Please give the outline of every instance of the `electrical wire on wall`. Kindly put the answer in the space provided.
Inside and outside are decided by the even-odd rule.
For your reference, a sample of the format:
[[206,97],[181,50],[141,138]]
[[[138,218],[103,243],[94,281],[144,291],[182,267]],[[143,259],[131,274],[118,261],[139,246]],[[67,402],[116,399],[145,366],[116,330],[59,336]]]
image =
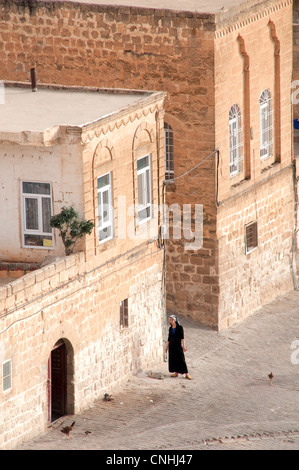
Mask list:
[[[164,294],[162,298],[164,302],[165,316],[167,316],[166,301],[166,258],[165,233],[165,189],[167,185],[174,184],[178,180],[189,175],[192,172],[202,165],[217,153],[219,159],[219,149],[217,148],[203,160],[199,163],[182,174],[176,177],[169,179],[163,181],[162,192],[162,204],[163,208],[162,217],[162,225],[159,229],[159,246],[163,248],[163,262],[162,281],[162,285],[164,289]],[[164,341],[167,341],[168,332],[167,323],[165,325],[164,337]],[[167,359],[167,355],[165,353],[164,357],[164,361],[168,360]]]
[[[166,205],[165,189],[167,185],[174,184],[178,180],[189,175],[189,174],[202,165],[217,153],[220,151],[216,149],[203,160],[199,163],[182,174],[176,177],[169,179],[163,181],[162,190],[162,225],[159,229],[159,247],[163,248],[163,259],[162,282],[162,287],[164,291],[162,297],[164,303],[163,310],[165,313],[165,317],[167,317],[166,298],[166,258],[165,233],[165,203]],[[166,320],[163,324],[164,330],[163,334],[164,338],[164,342],[167,342],[168,330],[167,323]],[[164,354],[164,361],[167,361],[167,356],[168,355]]]
[[164,184],[170,184],[183,177],[187,175],[197,168],[203,164],[212,157],[216,153],[220,150],[218,148],[215,150],[210,154],[203,160],[199,163],[184,173],[174,178],[169,179],[164,181]]
[[[163,219],[162,217],[163,222],[162,224],[163,228],[160,229],[161,246],[164,246],[165,244],[163,236],[164,234],[162,233],[165,227],[165,210],[164,212],[165,206],[165,188],[166,186],[174,183],[178,180],[188,175],[196,169],[202,165],[217,153],[218,155],[218,160],[219,158],[219,149],[217,148],[203,160],[199,163],[184,173],[174,178],[169,179],[163,181],[162,193],[163,213]],[[195,191],[194,193],[191,194],[195,194]]]

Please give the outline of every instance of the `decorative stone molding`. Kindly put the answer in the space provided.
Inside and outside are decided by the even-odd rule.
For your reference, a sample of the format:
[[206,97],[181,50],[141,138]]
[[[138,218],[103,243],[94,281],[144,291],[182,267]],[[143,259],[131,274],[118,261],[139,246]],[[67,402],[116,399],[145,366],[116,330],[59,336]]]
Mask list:
[[252,15],[248,15],[242,19],[236,20],[232,25],[232,23],[215,31],[215,39],[223,37],[229,34],[237,31],[249,25],[273,14],[280,10],[289,6],[292,4],[292,0],[284,0],[276,4],[269,6],[262,10]]
[[101,122],[101,126],[91,130],[89,125],[85,133],[83,129],[81,140],[82,144],[85,144],[92,141],[96,138],[100,138],[101,136],[106,135],[110,132],[112,132],[116,129],[118,129],[122,126],[126,126],[128,123],[132,123],[136,120],[140,120],[145,117],[150,113],[154,113],[157,111],[161,111],[160,105],[156,104],[132,113],[128,116],[115,120],[115,122],[111,123],[111,116],[109,119],[110,122],[106,124]]

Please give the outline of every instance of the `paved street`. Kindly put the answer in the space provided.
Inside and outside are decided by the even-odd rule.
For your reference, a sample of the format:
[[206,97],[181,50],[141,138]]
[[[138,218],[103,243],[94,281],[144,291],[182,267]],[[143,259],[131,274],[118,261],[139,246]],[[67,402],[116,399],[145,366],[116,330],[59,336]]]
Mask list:
[[[128,382],[124,389],[115,395],[113,401],[107,402],[101,399],[79,415],[69,416],[57,422],[43,435],[19,447],[24,450],[64,449],[69,450],[147,450],[158,452],[164,450],[275,450],[299,450],[299,292],[292,291],[285,296],[268,305],[239,325],[220,333],[206,328],[187,318],[180,319],[185,331],[187,349],[186,359],[193,381],[188,381],[183,377],[171,378],[165,362],[153,371],[154,378],[149,376],[149,371],[142,371]],[[61,427],[75,420],[76,423],[70,440],[60,432]],[[274,375],[273,384],[269,384],[268,374],[272,371]],[[155,378],[164,373],[165,379]]]

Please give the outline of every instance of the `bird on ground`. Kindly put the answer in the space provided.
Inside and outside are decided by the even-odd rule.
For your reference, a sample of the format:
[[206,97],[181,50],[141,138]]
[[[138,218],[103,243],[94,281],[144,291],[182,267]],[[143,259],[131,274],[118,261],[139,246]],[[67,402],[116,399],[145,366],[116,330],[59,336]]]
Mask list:
[[113,401],[112,395],[111,395],[107,393],[105,393],[104,398],[105,401]]
[[86,436],[91,433],[91,431],[87,431],[89,430],[85,431],[85,434]]
[[272,372],[269,374],[268,373],[269,381],[270,385],[272,385],[272,381],[274,376]]
[[62,434],[63,432],[69,439],[70,435],[71,431],[72,431],[75,424],[75,420],[70,426],[66,426],[61,429]]

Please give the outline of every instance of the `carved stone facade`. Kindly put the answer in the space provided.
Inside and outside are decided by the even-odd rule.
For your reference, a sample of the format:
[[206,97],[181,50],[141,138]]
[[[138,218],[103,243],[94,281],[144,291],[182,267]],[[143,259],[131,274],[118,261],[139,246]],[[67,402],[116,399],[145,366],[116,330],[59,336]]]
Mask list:
[[[287,267],[293,244],[294,231],[292,165],[292,112],[290,100],[290,89],[292,77],[292,2],[288,0],[245,1],[223,10],[213,1],[209,11],[200,12],[198,3],[186,13],[180,3],[176,10],[144,8],[142,1],[128,2],[128,6],[108,6],[100,0],[88,5],[69,2],[31,2],[30,8],[19,2],[6,2],[3,6],[2,36],[5,41],[1,54],[3,77],[9,80],[28,80],[28,64],[36,66],[38,81],[46,83],[60,83],[84,86],[109,86],[149,90],[162,90],[167,92],[165,103],[165,121],[173,131],[174,182],[166,185],[168,206],[186,204],[203,206],[203,243],[201,249],[186,250],[184,237],[167,239],[166,276],[167,305],[169,312],[189,315],[212,327],[222,328],[242,319],[292,284],[292,270]],[[230,110],[238,106],[242,123],[242,163],[232,171],[229,130]],[[269,92],[271,96],[272,142],[269,157],[260,157],[262,137],[260,119],[260,97]],[[247,224],[258,222],[258,245],[255,251],[247,255],[244,240]],[[272,229],[259,211],[247,208],[247,201],[253,199],[256,208],[265,206],[274,221],[282,214],[282,222]],[[270,195],[272,185],[282,185],[287,198],[275,200]],[[229,244],[221,226],[235,239],[236,247]],[[240,226],[236,231],[232,222],[237,213]],[[196,219],[194,211],[191,219],[194,233]],[[244,189],[248,195],[241,204]],[[232,283],[227,280],[232,276],[237,281]]]
[[[136,162],[158,138],[156,165],[152,165],[154,203],[159,205],[165,195],[168,206],[182,208],[184,203],[192,208],[192,232],[196,230],[196,205],[203,207],[202,244],[200,248],[186,250],[186,242],[193,242],[182,232],[181,237],[166,239],[166,290],[167,312],[188,315],[216,329],[226,328],[254,313],[265,303],[292,288],[298,280],[295,263],[298,189],[293,145],[291,92],[293,50],[296,57],[296,42],[292,43],[292,0],[250,0],[232,3],[232,8],[222,9],[222,2],[212,1],[208,10],[200,11],[200,2],[189,3],[190,9],[186,12],[182,1],[173,9],[173,4],[164,0],[159,8],[146,8],[141,0],[127,0],[127,6],[109,5],[100,0],[85,4],[70,2],[9,1],[1,3],[1,80],[28,82],[30,68],[35,66],[39,86],[44,83],[83,87],[107,87],[166,91],[164,121],[172,131],[174,172],[171,179],[163,183],[163,142],[162,111],[147,107],[143,108],[143,124],[135,128],[138,113],[114,123],[104,123],[100,131],[91,128],[82,134],[81,145],[89,145],[93,150],[82,154],[82,198],[78,202],[88,218],[92,218],[96,205],[95,182],[100,174],[99,167],[119,175],[113,186],[133,204],[138,198],[136,172]],[[99,257],[102,263],[108,262],[110,254],[103,245],[96,244],[94,234],[85,241],[87,273],[92,273],[93,257]],[[131,162],[126,165],[118,159],[118,150],[113,137],[116,131],[124,138],[128,128],[134,129],[131,141],[122,140],[121,150]],[[124,252],[125,241],[121,238],[117,244],[111,240],[116,256]],[[122,233],[122,211],[115,214],[115,230]],[[134,212],[127,221],[131,234],[136,232]],[[129,196],[127,181],[131,174],[133,191]],[[141,275],[135,291],[144,284]],[[153,260],[150,276],[155,272],[156,264]],[[138,255],[145,260],[142,249]]]
[[[11,131],[0,132],[1,171],[1,186],[14,216],[8,218],[1,210],[0,217],[1,225],[6,227],[1,248],[4,261],[0,265],[0,353],[1,375],[0,404],[0,448],[9,449],[21,442],[44,431],[49,423],[62,416],[79,412],[94,401],[119,388],[132,374],[160,363],[163,358],[163,347],[165,323],[164,286],[163,278],[164,252],[159,239],[159,224],[146,236],[138,237],[139,223],[133,224],[134,213],[130,215],[129,208],[138,204],[136,197],[136,167],[138,159],[147,157],[150,163],[149,178],[151,187],[152,205],[158,204],[164,178],[163,119],[164,93],[116,92],[49,88],[38,91],[39,98],[27,88],[7,88],[7,97],[16,100],[12,107],[18,116],[22,106],[18,93],[23,92],[26,108],[31,113],[27,123],[21,122],[22,129],[31,122],[33,132],[26,130],[26,140],[22,140],[22,133],[14,131],[19,122],[17,118],[10,123]],[[73,254],[66,257],[59,233],[40,233],[36,242],[31,225],[40,215],[32,210],[41,197],[48,198],[43,193],[44,185],[49,185],[53,211],[56,215],[63,206],[73,205],[79,212],[80,216],[95,222],[94,231],[76,246]],[[111,187],[111,207],[105,206],[104,211],[111,212],[111,237],[101,238],[99,181],[109,174]],[[72,97],[72,113],[79,117],[80,125],[59,125],[67,116],[57,114],[56,106],[65,106],[64,99]],[[45,93],[50,94],[51,109],[46,121],[59,124],[38,130],[40,113],[45,114]],[[84,120],[89,98],[93,101],[98,119],[88,122]],[[28,186],[27,193],[20,198],[24,182]],[[21,226],[22,210],[25,210],[26,223]],[[29,242],[24,238],[30,226]],[[46,217],[41,204],[42,221]],[[6,120],[10,118],[6,108]]]

